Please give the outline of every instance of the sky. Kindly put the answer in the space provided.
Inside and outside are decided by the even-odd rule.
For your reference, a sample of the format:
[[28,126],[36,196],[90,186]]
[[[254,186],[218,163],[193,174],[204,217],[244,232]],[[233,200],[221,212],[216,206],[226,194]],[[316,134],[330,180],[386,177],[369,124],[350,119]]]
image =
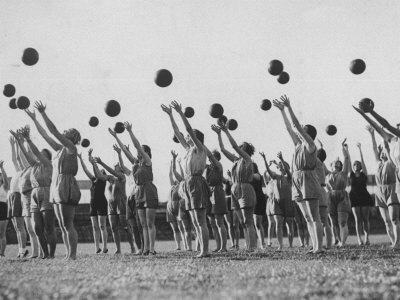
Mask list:
[[[264,170],[258,151],[264,151],[269,159],[274,159],[279,150],[290,163],[293,150],[293,145],[285,129],[280,112],[275,108],[265,112],[260,109],[261,100],[279,98],[283,93],[288,95],[301,123],[314,124],[328,154],[327,163],[341,154],[340,142],[347,137],[353,161],[360,158],[355,143],[362,143],[368,173],[374,173],[376,165],[372,154],[371,142],[363,120],[352,108],[361,99],[367,97],[373,99],[377,111],[394,124],[400,123],[399,105],[400,87],[400,34],[400,3],[396,1],[252,1],[223,0],[217,1],[106,1],[102,0],[90,1],[24,1],[0,1],[0,87],[10,82],[16,86],[16,96],[26,95],[32,101],[41,100],[47,104],[47,113],[60,131],[73,127],[79,130],[83,138],[89,138],[95,154],[112,166],[118,161],[112,147],[114,140],[106,130],[118,121],[133,122],[133,131],[142,144],[152,147],[154,179],[161,201],[166,201],[169,188],[168,172],[172,148],[184,156],[183,148],[172,141],[173,132],[168,117],[160,108],[160,104],[168,104],[173,100],[194,108],[196,114],[190,120],[191,124],[205,133],[205,143],[211,150],[218,147],[217,135],[209,128],[216,121],[207,113],[211,104],[222,103],[226,115],[237,120],[240,127],[231,133],[238,142],[249,141],[257,148],[253,160]],[[23,111],[9,109],[7,97],[1,96],[0,156],[9,175],[13,175],[8,130],[32,123]],[[281,85],[268,72],[268,62],[273,59],[281,60],[291,79],[286,85]],[[160,69],[169,69],[175,78],[169,87],[161,88],[154,83],[155,72]],[[21,60],[23,49],[33,46],[41,57],[35,66],[25,66]],[[121,104],[122,110],[119,116],[110,119],[104,112],[105,102],[113,98]],[[357,58],[363,59],[368,67],[362,75],[354,75],[349,70],[350,61]],[[324,129],[331,124],[336,125],[338,132],[335,136],[328,136]],[[33,128],[32,136],[39,147],[48,147]],[[97,116],[101,123],[94,129],[88,125],[90,116]],[[131,142],[126,132],[119,136],[126,143]],[[81,167],[76,178],[86,179]],[[222,162],[226,170],[231,164],[223,157]],[[86,158],[87,149],[79,147]],[[228,141],[224,136],[225,145],[231,150]],[[182,123],[177,116],[179,126],[184,131]]]

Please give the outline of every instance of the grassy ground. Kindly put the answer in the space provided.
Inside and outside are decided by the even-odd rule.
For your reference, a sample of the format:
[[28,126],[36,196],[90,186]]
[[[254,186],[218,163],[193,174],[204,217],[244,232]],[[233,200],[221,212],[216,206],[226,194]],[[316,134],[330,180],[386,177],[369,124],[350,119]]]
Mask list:
[[[0,298],[19,299],[56,299],[147,299],[151,298],[170,299],[246,299],[300,299],[319,299],[323,298],[338,299],[398,299],[400,295],[400,252],[393,252],[389,247],[386,236],[371,236],[372,245],[368,247],[357,246],[354,237],[350,238],[348,247],[341,249],[335,249],[317,256],[307,254],[304,249],[294,248],[278,253],[271,249],[250,254],[239,251],[231,251],[226,254],[214,254],[211,258],[201,259],[194,258],[192,253],[174,251],[174,242],[157,242],[158,255],[154,257],[136,257],[126,254],[115,256],[111,254],[92,254],[94,246],[90,244],[79,244],[79,259],[71,262],[63,260],[63,246],[58,244],[57,257],[52,260],[14,259],[16,248],[14,244],[7,248],[6,257],[0,260]],[[124,243],[124,250],[128,253],[128,247]],[[109,249],[112,253],[113,247],[112,243]]]

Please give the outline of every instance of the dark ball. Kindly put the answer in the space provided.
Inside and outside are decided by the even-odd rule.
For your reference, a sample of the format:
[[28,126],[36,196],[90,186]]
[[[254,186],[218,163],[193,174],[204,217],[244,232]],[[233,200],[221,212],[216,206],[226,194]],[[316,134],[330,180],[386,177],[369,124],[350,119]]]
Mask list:
[[179,141],[177,137],[176,136],[176,135],[173,136],[173,140],[175,143],[179,143]]
[[374,107],[374,103],[371,99],[367,98],[364,98],[359,101],[359,108],[366,113],[370,112]]
[[193,117],[195,112],[193,108],[191,107],[186,107],[184,113],[184,114],[187,118],[191,118]]
[[288,73],[286,72],[282,72],[279,76],[277,80],[280,84],[285,84],[289,82],[290,77]]
[[330,125],[326,127],[326,133],[331,136],[335,135],[337,133],[337,129],[335,125]]
[[117,100],[109,100],[106,104],[105,108],[105,112],[108,116],[113,117],[117,116],[120,112],[121,111],[121,107]]
[[114,125],[114,130],[116,133],[120,133],[119,134],[124,132],[125,128],[124,124],[121,122],[116,122],[115,127]]
[[228,129],[232,131],[237,129],[238,125],[237,121],[234,119],[229,119],[226,124],[228,128]]
[[209,114],[214,118],[219,118],[223,116],[224,110],[221,104],[217,103],[210,105]]
[[14,96],[16,91],[15,87],[11,84],[7,84],[4,86],[3,95],[7,97],[12,97]]
[[30,105],[30,101],[27,97],[23,96],[21,96],[17,99],[16,103],[17,107],[22,110],[27,109]]
[[227,124],[225,123],[229,120],[228,119],[225,115],[222,115],[218,120],[218,122],[221,122],[223,124]]
[[284,68],[282,62],[278,60],[272,60],[271,62],[270,60],[268,71],[271,75],[276,76],[282,73]]
[[353,74],[357,75],[361,74],[365,71],[366,67],[366,66],[365,62],[361,59],[354,59],[350,64],[350,70]]
[[9,107],[12,109],[17,109],[16,100],[16,98],[11,98],[13,99],[10,99],[9,103]]
[[89,121],[89,125],[92,127],[96,127],[99,123],[99,121],[97,117],[93,116],[92,116]]
[[86,148],[90,146],[90,141],[89,140],[85,138],[85,140],[84,138],[81,142],[81,146]]
[[166,69],[162,69],[156,72],[155,82],[159,87],[163,87],[163,88],[168,86],[172,83],[173,79],[173,77],[170,71]]
[[268,111],[272,106],[271,101],[267,99],[263,99],[265,100],[262,100],[261,105],[261,109],[265,111]]
[[32,66],[36,64],[38,62],[39,58],[39,53],[33,48],[26,48],[23,53],[22,60],[22,61],[25,65]]

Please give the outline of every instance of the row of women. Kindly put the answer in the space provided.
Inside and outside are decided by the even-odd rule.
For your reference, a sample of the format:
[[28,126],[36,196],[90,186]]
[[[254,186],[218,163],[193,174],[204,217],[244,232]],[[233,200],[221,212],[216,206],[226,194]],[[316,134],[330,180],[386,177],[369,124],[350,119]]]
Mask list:
[[[274,105],[281,113],[287,130],[294,144],[292,168],[278,152],[279,162],[274,161],[267,162],[265,154],[261,152],[266,168],[264,180],[267,184],[267,197],[263,193],[262,184],[263,179],[256,164],[251,160],[255,150],[250,142],[237,143],[223,122],[211,127],[217,135],[222,154],[233,164],[225,179],[219,151],[210,151],[204,143],[204,136],[201,131],[193,129],[182,111],[182,106],[174,100],[169,106],[162,105],[162,109],[169,117],[176,138],[186,151],[182,166],[173,150],[170,171],[171,192],[167,208],[167,220],[171,223],[178,249],[182,240],[184,249],[192,250],[192,228],[194,228],[199,258],[209,256],[208,218],[218,247],[213,251],[226,252],[228,233],[234,249],[239,247],[239,225],[243,229],[247,251],[254,251],[257,247],[257,237],[261,248],[265,247],[262,219],[266,213],[269,221],[268,242],[270,246],[272,234],[275,228],[278,240],[278,250],[282,249],[283,225],[287,225],[290,247],[293,241],[294,222],[297,226],[302,247],[310,240],[313,246],[309,253],[320,253],[323,249],[323,234],[326,236],[326,248],[330,248],[335,241],[340,247],[345,244],[348,233],[347,219],[350,213],[354,213],[359,244],[369,244],[369,208],[375,204],[367,190],[367,172],[359,144],[361,160],[351,164],[348,147],[344,140],[342,144],[344,160],[336,159],[330,171],[324,164],[326,154],[322,146],[318,149],[315,143],[317,132],[312,125],[301,126],[286,95],[278,100],[273,100]],[[12,160],[17,173],[9,183],[1,161],[0,214],[0,255],[4,255],[6,222],[11,220],[17,233],[19,248],[18,257],[27,257],[25,226],[30,237],[32,250],[30,257],[53,258],[56,249],[55,218],[59,223],[68,259],[76,259],[77,235],[74,225],[75,208],[82,196],[75,178],[78,168],[78,158],[91,183],[91,220],[93,224],[96,252],[108,253],[106,221],[108,215],[117,253],[121,253],[119,228],[126,230],[131,250],[134,254],[155,255],[155,213],[158,206],[157,190],[153,183],[151,148],[146,145],[141,145],[133,133],[131,124],[126,122],[125,126],[137,151],[136,157],[121,141],[114,131],[108,130],[118,143],[114,147],[120,161],[112,169],[98,157],[92,157],[92,148],[88,154],[93,173],[87,167],[76,147],[80,141],[80,134],[75,128],[60,133],[46,114],[46,106],[37,101],[33,107],[40,113],[51,137],[37,120],[35,112],[26,111],[40,134],[55,152],[53,156],[47,148],[40,151],[31,140],[29,126],[11,132]],[[400,175],[400,130],[392,126],[374,110],[368,110],[376,121],[369,117],[362,108],[355,108],[368,122],[377,164],[375,201],[385,222],[388,235],[393,247],[398,247]],[[187,133],[186,137],[181,133],[174,117],[173,110],[181,117]],[[222,138],[224,132],[235,152],[230,152],[225,148]],[[377,146],[375,131],[384,139],[383,146]],[[131,169],[125,166],[121,152],[132,163]],[[351,186],[350,193],[345,190],[349,181]],[[362,229],[365,235],[364,242],[361,238]],[[103,244],[100,249],[100,236]]]

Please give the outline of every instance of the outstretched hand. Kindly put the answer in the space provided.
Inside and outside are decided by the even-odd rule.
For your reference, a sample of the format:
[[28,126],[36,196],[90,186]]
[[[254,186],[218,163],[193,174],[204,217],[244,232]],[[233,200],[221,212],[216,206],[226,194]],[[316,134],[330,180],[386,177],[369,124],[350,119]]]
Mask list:
[[178,155],[173,149],[171,152],[171,154],[172,156],[174,160],[175,160]]
[[227,126],[226,124],[221,121],[223,120],[218,120],[218,127],[216,127],[220,129],[220,131],[222,131],[227,132],[228,130]]
[[359,143],[356,144],[359,149],[361,150],[361,143],[357,142]]
[[34,120],[36,119],[36,115],[35,111],[30,111],[29,109],[25,109],[25,111],[29,117],[33,120]]
[[277,154],[278,159],[283,160],[283,156],[281,151],[280,150]]
[[169,115],[173,114],[172,113],[172,111],[171,106],[167,106],[163,104],[162,103],[161,107],[164,112],[165,112]]
[[260,156],[265,160],[266,160],[266,156],[264,152],[259,152]]
[[375,131],[373,127],[369,125],[367,125],[366,128],[369,132],[372,136],[373,135]]
[[11,145],[14,146],[16,142],[15,138],[14,138],[12,135],[9,139]]
[[281,100],[284,106],[289,107],[290,107],[290,101],[286,94],[285,94],[279,98],[281,99]]
[[175,100],[171,102],[172,109],[173,107],[177,112],[181,114],[182,112],[182,105],[176,101]]
[[130,131],[128,132],[132,131],[132,124],[127,121],[125,122],[124,123],[124,127],[128,130],[126,131]]
[[29,139],[30,135],[30,129],[29,125],[27,125],[23,127],[18,130],[18,132],[23,138],[28,139]]
[[117,135],[115,131],[114,131],[110,128],[108,128],[109,133],[114,137],[116,137],[116,135]]
[[121,153],[121,149],[115,144],[113,146],[114,151],[116,151],[119,155]]
[[95,157],[94,160],[95,163],[101,164],[102,162],[103,161],[99,158],[101,157]]
[[212,126],[211,124],[211,129],[219,135],[221,132],[221,128],[213,124]]
[[273,105],[279,109],[280,111],[284,110],[284,106],[283,102],[280,101],[276,99],[273,100]]
[[46,108],[46,105],[43,104],[42,101],[36,101],[34,104],[34,108],[38,110],[41,113],[45,112]]
[[0,161],[0,168],[3,168],[4,162],[5,161]]

